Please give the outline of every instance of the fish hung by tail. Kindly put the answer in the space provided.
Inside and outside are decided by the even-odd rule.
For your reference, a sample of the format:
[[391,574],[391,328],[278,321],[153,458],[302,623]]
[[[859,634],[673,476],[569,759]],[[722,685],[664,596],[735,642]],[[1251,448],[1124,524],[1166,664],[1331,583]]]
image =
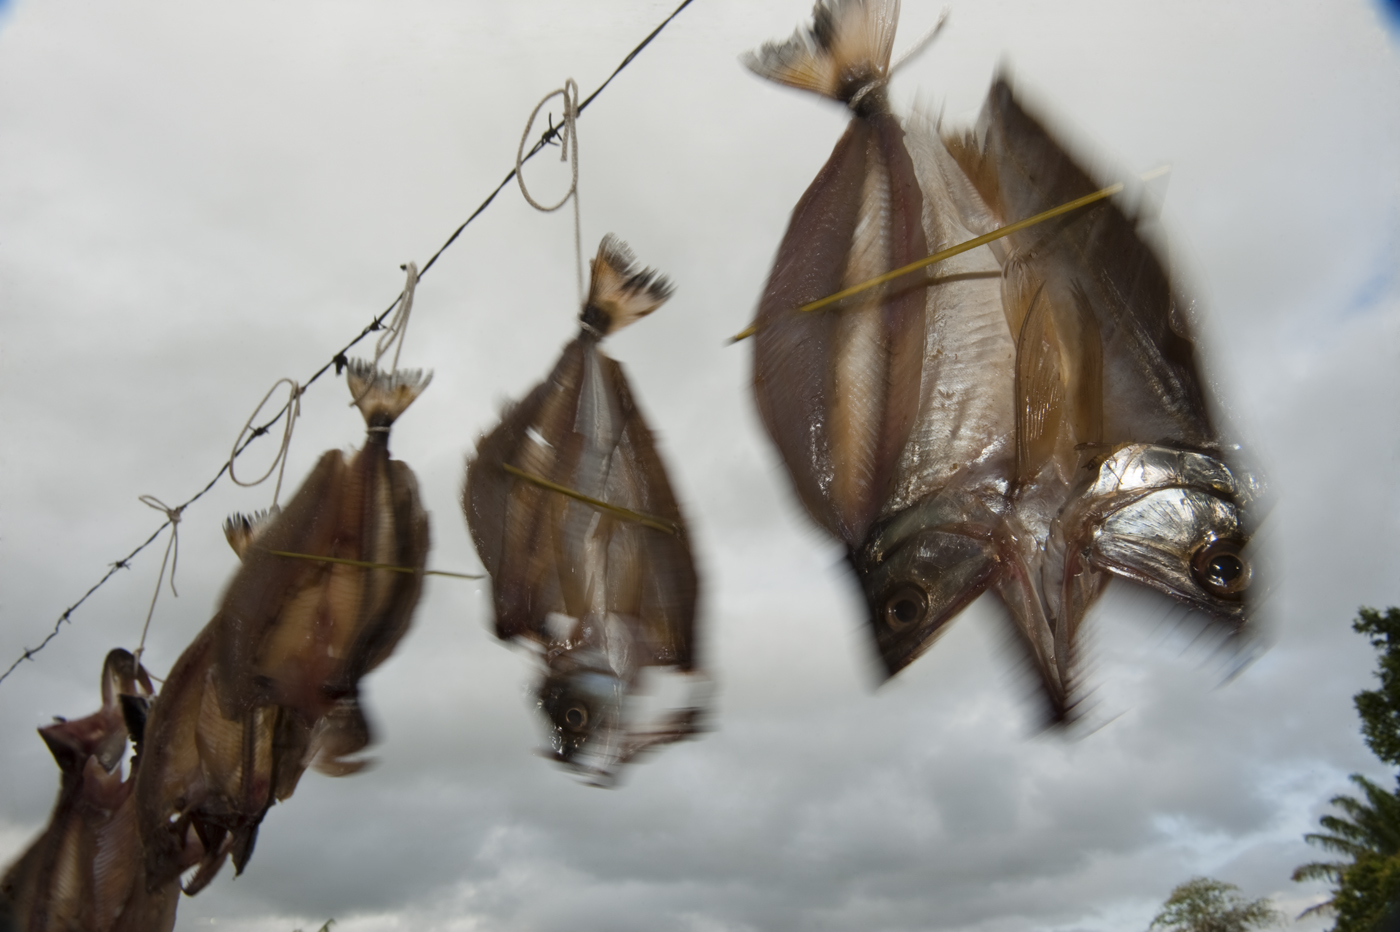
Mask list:
[[432,373],[419,370],[396,370],[390,373],[381,372],[372,362],[355,359],[348,362],[347,379],[355,404],[364,416],[367,426],[388,428],[403,413],[431,382]]
[[759,75],[782,84],[814,92],[846,103],[854,109],[859,109],[870,93],[883,85],[888,78],[891,52],[899,14],[899,0],[818,0],[814,7],[812,24],[808,27],[799,26],[788,40],[765,43],[757,52],[746,53],[741,59],[743,64]]
[[670,281],[652,268],[640,268],[628,244],[609,233],[601,241],[597,255],[590,263],[591,277],[588,298],[579,319],[584,329],[600,337],[608,335],[653,312],[669,299],[674,290]]

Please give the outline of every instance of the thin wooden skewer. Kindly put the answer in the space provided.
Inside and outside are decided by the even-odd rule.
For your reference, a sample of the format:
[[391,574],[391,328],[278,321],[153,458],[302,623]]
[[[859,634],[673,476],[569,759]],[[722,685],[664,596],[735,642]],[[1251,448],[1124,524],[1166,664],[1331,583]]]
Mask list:
[[672,523],[663,519],[637,512],[593,498],[577,491],[532,474],[504,462],[501,467],[508,473],[542,488],[559,493],[599,509],[613,514],[625,520],[643,525],[673,535],[679,535],[679,529]]
[[[267,549],[266,552],[278,556],[345,565],[364,568],[380,569],[403,573],[414,574],[421,572],[414,568],[357,560]],[[481,574],[465,574],[446,571],[423,570],[421,574],[473,580],[486,578]]]
[[[833,294],[796,308],[797,312],[811,312],[895,279],[1069,212],[1115,195],[1124,189],[1124,184],[1119,182],[1077,199],[979,236]],[[734,344],[757,333],[756,322],[731,338],[729,342]],[[1140,176],[1141,180],[1148,181],[1170,171],[1170,166],[1162,166]]]

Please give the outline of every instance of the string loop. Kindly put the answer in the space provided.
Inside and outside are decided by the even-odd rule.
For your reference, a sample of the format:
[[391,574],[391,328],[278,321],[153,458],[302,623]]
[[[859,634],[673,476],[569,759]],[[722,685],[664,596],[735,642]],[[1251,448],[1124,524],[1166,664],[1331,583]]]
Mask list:
[[141,495],[138,500],[149,507],[165,513],[171,532],[149,609],[142,630],[139,643],[134,655],[135,661],[139,666],[148,630],[164,579],[167,562],[170,566],[170,586],[173,597],[179,597],[175,585],[175,579],[178,562],[178,528],[185,505],[173,507],[167,505],[153,495]]
[[391,371],[397,370],[399,358],[410,316],[412,311],[415,291],[419,276],[419,271],[416,263],[410,261],[400,267],[406,274],[406,283],[397,303],[392,317],[384,327],[385,331],[377,340],[374,358],[374,367],[378,369],[379,362],[392,344],[395,350]]
[[[271,475],[275,468],[278,472],[274,492],[273,508],[277,507],[290,443],[296,421],[300,415],[300,398],[304,390],[294,379],[284,377],[275,382],[254,410],[237,436],[228,464],[228,473],[231,480],[240,487],[251,487],[261,484]],[[287,418],[281,443],[277,454],[263,475],[256,480],[244,481],[236,476],[235,463],[245,436],[251,431],[252,437],[267,432],[262,428],[256,429],[252,427],[253,422],[276,390],[285,382],[289,387],[289,396],[285,408]]]
[[[584,300],[579,204],[578,199],[578,144],[576,125],[579,109],[578,84],[571,78],[567,78],[562,88],[549,92],[533,109],[522,135],[516,158],[516,178],[525,200],[533,207],[542,212],[555,212],[572,199],[574,207],[574,229],[577,287],[581,306]],[[555,96],[562,96],[564,106],[563,121],[555,133],[561,145],[561,161],[571,161],[571,183],[569,189],[555,205],[547,206],[536,201],[529,192],[523,174],[526,145],[539,110]]]

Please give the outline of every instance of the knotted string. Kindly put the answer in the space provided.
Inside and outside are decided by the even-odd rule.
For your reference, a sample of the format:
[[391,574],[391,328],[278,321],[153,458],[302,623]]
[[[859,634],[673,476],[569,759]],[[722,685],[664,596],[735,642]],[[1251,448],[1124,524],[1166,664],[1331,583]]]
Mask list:
[[[555,212],[572,198],[574,208],[574,228],[577,286],[580,306],[585,300],[582,266],[580,219],[578,199],[578,142],[576,132],[576,122],[579,108],[577,83],[570,77],[565,82],[564,87],[550,92],[536,106],[531,114],[521,138],[517,153],[516,168],[516,177],[523,195],[530,205],[543,212]],[[556,132],[561,148],[561,162],[567,160],[571,161],[571,185],[559,202],[551,206],[542,205],[533,198],[527,188],[522,172],[525,155],[525,149],[533,123],[540,109],[556,95],[562,96],[564,105],[563,122]]]
[[[274,491],[273,509],[277,508],[290,443],[296,421],[300,414],[300,398],[304,390],[297,382],[289,378],[282,378],[275,383],[252,413],[236,439],[228,466],[229,478],[240,487],[250,487],[262,484],[277,468],[277,479]],[[251,481],[240,480],[235,473],[235,462],[245,435],[251,430],[255,437],[265,432],[265,428],[252,429],[253,422],[272,395],[283,382],[289,385],[289,398],[286,405],[287,417],[281,444],[276,456],[262,477]]]
[[171,529],[171,533],[164,556],[151,602],[142,630],[138,647],[134,653],[135,662],[139,665],[143,652],[148,630],[164,579],[167,562],[170,566],[170,585],[173,596],[178,597],[175,582],[176,569],[178,564],[178,528],[184,506],[169,507],[153,495],[141,495],[138,500],[154,509],[165,513]]

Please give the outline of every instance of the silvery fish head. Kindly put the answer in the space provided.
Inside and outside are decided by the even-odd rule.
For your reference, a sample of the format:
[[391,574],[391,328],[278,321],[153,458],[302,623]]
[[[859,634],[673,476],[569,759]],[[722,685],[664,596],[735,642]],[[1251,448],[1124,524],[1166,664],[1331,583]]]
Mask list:
[[925,651],[953,617],[994,582],[1001,566],[992,525],[998,518],[972,497],[945,493],[912,505],[875,529],[852,561],[869,604],[869,624],[887,675],[893,676]]
[[564,652],[550,659],[549,668],[537,691],[538,704],[547,722],[548,747],[544,754],[579,772],[607,775],[626,756],[625,736],[621,721],[623,700],[627,692],[627,684],[613,669],[602,652],[584,649]]
[[[1206,454],[1153,445],[1135,444],[1122,447],[1101,464],[1098,474],[1074,507],[1087,517],[1076,540],[1072,536],[1066,544],[1086,549],[1089,563],[1157,589],[1215,617],[1238,630],[1247,619],[1247,595],[1255,582],[1243,512],[1254,491],[1221,461]],[[1065,609],[1072,614],[1083,610],[1069,603]]]

